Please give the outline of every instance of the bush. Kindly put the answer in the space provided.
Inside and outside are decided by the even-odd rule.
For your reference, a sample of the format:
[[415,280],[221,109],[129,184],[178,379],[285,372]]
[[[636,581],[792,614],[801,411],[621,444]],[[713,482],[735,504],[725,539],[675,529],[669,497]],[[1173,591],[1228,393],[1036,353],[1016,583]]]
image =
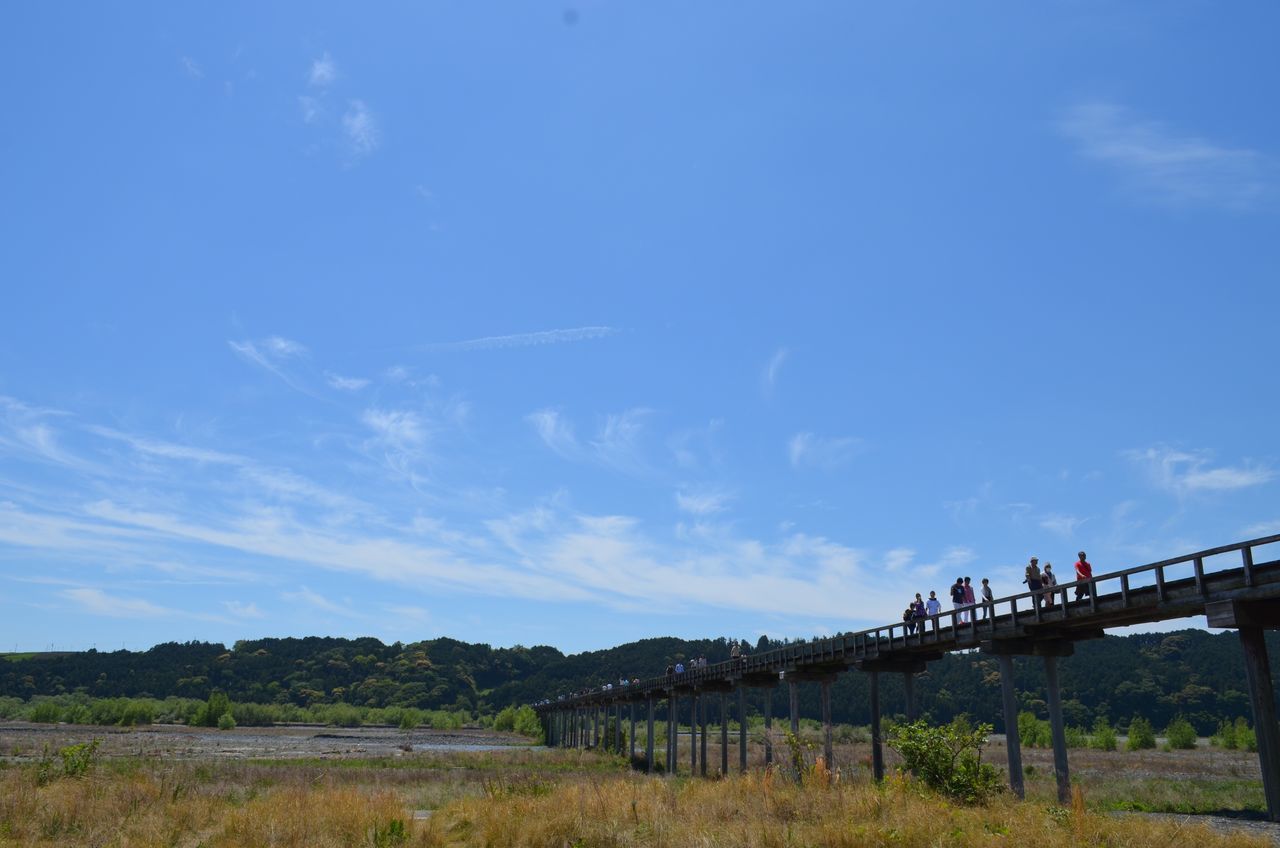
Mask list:
[[516,711],[515,707],[509,706],[500,710],[493,720],[493,729],[500,731],[513,731],[515,723]]
[[423,715],[421,711],[415,708],[405,708],[401,713],[398,726],[402,730],[412,730],[419,726],[423,720]]
[[1240,750],[1251,752],[1255,752],[1258,750],[1256,733],[1254,729],[1250,727],[1247,721],[1242,717],[1238,717],[1234,725],[1234,733],[1237,745]]
[[1082,749],[1088,747],[1088,735],[1086,730],[1080,727],[1066,726],[1064,730],[1065,739],[1067,748],[1072,749]]
[[236,726],[273,726],[276,711],[272,706],[250,703],[237,703],[231,705],[230,713]]
[[1099,717],[1095,722],[1092,735],[1089,742],[1089,747],[1097,750],[1108,751],[1115,751],[1117,747],[1117,735],[1105,717]]
[[231,711],[231,704],[226,694],[220,691],[214,691],[209,696],[207,702],[198,709],[189,721],[192,726],[216,727],[221,717]]
[[236,728],[236,720],[231,712],[225,712],[218,718],[217,726],[219,730],[231,730]]
[[28,721],[36,723],[58,723],[61,719],[62,713],[62,709],[56,702],[49,700],[44,700],[33,705],[30,709],[27,716]]
[[1196,748],[1197,735],[1193,726],[1180,716],[1170,722],[1165,732],[1167,749],[1184,750]]
[[1000,772],[992,766],[981,762],[981,753],[991,729],[991,725],[970,726],[966,720],[958,719],[946,726],[932,727],[922,721],[894,726],[886,743],[901,755],[907,768],[932,789],[961,802],[979,803],[1004,789]]
[[1154,731],[1149,721],[1141,717],[1134,717],[1129,726],[1126,748],[1130,751],[1156,748],[1156,741]]
[[1049,721],[1038,719],[1032,712],[1020,712],[1018,716],[1018,729],[1021,745],[1027,747],[1052,747],[1052,736]]

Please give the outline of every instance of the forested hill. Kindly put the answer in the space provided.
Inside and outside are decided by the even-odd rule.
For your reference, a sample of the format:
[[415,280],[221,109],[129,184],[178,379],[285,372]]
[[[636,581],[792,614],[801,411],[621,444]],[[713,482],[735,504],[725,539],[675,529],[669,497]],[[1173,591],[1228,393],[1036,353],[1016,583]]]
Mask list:
[[[479,715],[609,681],[660,674],[669,663],[703,654],[711,663],[728,658],[727,639],[691,641],[657,637],[604,650],[567,656],[551,647],[496,648],[444,638],[408,644],[384,644],[378,640],[311,637],[241,641],[232,648],[210,643],[166,643],[143,652],[118,651],[4,656],[0,664],[0,696],[23,698],[80,693],[93,697],[203,698],[218,689],[237,702],[312,704],[342,702],[362,706],[411,706],[426,709],[463,709]],[[1123,725],[1132,715],[1142,715],[1160,727],[1177,714],[1186,716],[1202,732],[1210,732],[1220,720],[1249,715],[1242,657],[1237,634],[1187,630],[1173,633],[1132,635],[1079,643],[1074,656],[1061,662],[1064,707],[1069,723],[1088,727],[1098,716]],[[931,719],[946,720],[961,712],[1000,725],[1000,692],[996,661],[979,653],[962,653],[934,662],[916,684],[922,708]],[[869,716],[865,675],[843,674],[833,689],[833,716],[836,721],[866,724]],[[1024,708],[1044,715],[1043,664],[1038,660],[1018,660],[1016,675]],[[890,715],[904,711],[898,675],[884,675],[883,708]],[[816,687],[801,687],[804,715],[817,715]],[[1274,667],[1280,640],[1268,641]],[[781,645],[762,638],[753,651]],[[777,697],[773,712],[785,713],[785,699]],[[760,692],[751,690],[752,704],[760,706]]]

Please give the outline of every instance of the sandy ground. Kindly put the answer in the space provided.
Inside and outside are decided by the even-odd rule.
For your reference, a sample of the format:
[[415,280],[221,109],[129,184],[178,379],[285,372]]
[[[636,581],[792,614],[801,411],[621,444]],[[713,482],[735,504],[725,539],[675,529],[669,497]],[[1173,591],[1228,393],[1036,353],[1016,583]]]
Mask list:
[[393,756],[412,751],[443,750],[487,750],[529,745],[529,740],[518,735],[484,730],[462,730],[440,731],[429,729],[401,730],[390,728],[339,728],[306,725],[260,728],[238,728],[228,731],[173,725],[156,725],[134,728],[36,724],[21,722],[0,722],[0,758],[9,761],[24,761],[40,756],[46,747],[52,751],[73,744],[99,739],[103,756],[171,757],[184,759],[233,758],[332,758]]

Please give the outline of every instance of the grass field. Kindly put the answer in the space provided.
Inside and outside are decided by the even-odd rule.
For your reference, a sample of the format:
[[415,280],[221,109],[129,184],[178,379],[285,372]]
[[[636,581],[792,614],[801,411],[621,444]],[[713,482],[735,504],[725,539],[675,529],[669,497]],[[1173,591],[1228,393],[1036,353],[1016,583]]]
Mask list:
[[[68,762],[56,752],[45,758],[9,759],[0,770],[0,846],[308,846],[661,846],[1060,846],[1083,844],[1161,848],[1177,846],[1264,846],[1270,840],[1246,834],[1222,834],[1197,824],[1115,814],[1115,809],[1216,811],[1262,807],[1261,788],[1253,756],[1202,749],[1180,752],[1072,752],[1073,775],[1081,791],[1071,808],[1056,805],[1050,756],[1042,750],[1026,751],[1028,800],[1022,804],[1005,796],[979,808],[951,805],[898,776],[877,787],[867,777],[868,746],[853,743],[836,749],[841,771],[812,770],[802,786],[780,772],[760,769],[721,780],[651,778],[632,771],[622,759],[587,751],[513,749],[505,751],[406,753],[397,756],[282,759],[233,758],[224,752],[235,749],[233,730],[223,751],[180,760],[159,756],[90,756]],[[1000,763],[1004,752],[996,748],[987,758]],[[719,763],[718,749],[710,747],[711,763]]]

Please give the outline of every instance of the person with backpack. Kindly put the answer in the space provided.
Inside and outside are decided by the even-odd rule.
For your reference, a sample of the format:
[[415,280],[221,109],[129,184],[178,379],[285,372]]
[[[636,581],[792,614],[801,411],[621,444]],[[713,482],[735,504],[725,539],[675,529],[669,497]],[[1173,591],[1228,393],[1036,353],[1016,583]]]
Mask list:
[[1025,575],[1023,583],[1026,584],[1031,592],[1036,593],[1033,597],[1034,603],[1037,609],[1041,606],[1042,597],[1039,593],[1042,588],[1042,576],[1038,564],[1038,558],[1032,555],[1025,570]]

